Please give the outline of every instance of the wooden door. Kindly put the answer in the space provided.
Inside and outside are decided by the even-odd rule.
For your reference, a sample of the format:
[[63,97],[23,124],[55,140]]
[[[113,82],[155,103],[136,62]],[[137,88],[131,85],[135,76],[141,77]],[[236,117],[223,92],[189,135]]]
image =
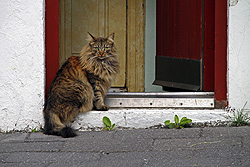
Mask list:
[[[155,84],[163,86],[167,90],[176,89],[199,91],[213,91],[213,72],[214,66],[213,62],[214,56],[214,17],[214,1],[210,0],[184,0],[180,1],[168,0],[157,0],[157,45],[156,68],[156,77]],[[208,16],[211,12],[212,16]]]
[[113,83],[112,87],[120,89],[123,91],[136,92],[140,92],[144,91],[144,48],[145,26],[144,8],[145,0],[136,0],[138,1],[130,0],[60,0],[60,53],[59,64],[61,65],[70,55],[79,55],[82,48],[86,43],[87,33],[88,32],[95,36],[106,36],[114,32],[116,45],[118,49],[118,57],[120,64],[120,72]]
[[118,49],[118,57],[120,64],[120,72],[116,79],[113,83],[113,87],[125,88],[126,78],[126,0],[114,0],[110,1],[102,0],[61,0],[60,3],[61,19],[60,26],[60,32],[61,36],[60,41],[61,42],[59,64],[62,65],[68,57],[74,55],[79,56],[82,48],[87,43],[86,40],[88,36],[87,32],[90,32],[92,35],[97,36],[105,37],[114,32],[116,45]]

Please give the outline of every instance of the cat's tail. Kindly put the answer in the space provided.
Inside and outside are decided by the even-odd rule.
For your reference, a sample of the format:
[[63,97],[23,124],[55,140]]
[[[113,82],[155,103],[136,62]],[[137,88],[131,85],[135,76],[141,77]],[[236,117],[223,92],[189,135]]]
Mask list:
[[68,126],[66,126],[60,131],[60,135],[65,138],[74,137],[76,136],[76,134],[74,130],[70,127]]
[[64,138],[75,137],[76,135],[75,131],[69,126],[66,125],[62,123],[57,114],[52,113],[44,112],[44,118],[45,122],[44,129],[44,134],[51,135],[56,135],[64,137]]

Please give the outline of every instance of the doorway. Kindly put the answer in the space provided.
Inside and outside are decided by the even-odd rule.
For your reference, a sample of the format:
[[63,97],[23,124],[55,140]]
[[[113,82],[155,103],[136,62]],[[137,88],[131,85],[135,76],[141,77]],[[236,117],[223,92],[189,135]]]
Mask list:
[[[133,1],[135,0],[126,0],[126,51],[125,80],[125,88],[130,92],[145,92],[145,75],[147,75],[144,70],[145,65],[144,52],[145,44],[144,46],[145,36],[145,0]],[[225,104],[227,99],[226,96],[227,91],[226,84],[226,76],[227,42],[227,2],[216,2],[214,5],[214,12],[210,15],[205,11],[204,17],[210,17],[210,21],[214,23],[214,27],[210,27],[209,30],[213,31],[214,43],[214,49],[211,51],[214,52],[214,75],[207,75],[214,78],[213,91],[214,89],[216,100],[221,101]],[[59,9],[61,5],[58,1],[52,1],[46,0],[45,25],[46,60],[46,92],[48,92],[48,88],[56,73],[59,67],[59,19],[60,21]],[[106,0],[101,2],[108,4],[110,1]],[[108,30],[104,30],[104,35],[109,32]],[[162,2],[162,0],[157,0],[156,3]],[[194,0],[184,0],[190,2]],[[60,39],[65,36],[60,35]],[[103,8],[107,11],[108,7]],[[206,33],[203,35],[212,35]],[[96,0],[95,2],[100,2]]]

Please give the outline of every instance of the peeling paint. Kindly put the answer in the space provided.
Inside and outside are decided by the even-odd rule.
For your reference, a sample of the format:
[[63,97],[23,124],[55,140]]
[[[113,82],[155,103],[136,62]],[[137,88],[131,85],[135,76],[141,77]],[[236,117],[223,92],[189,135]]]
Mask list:
[[230,2],[230,6],[236,6],[238,4],[238,0],[229,0]]

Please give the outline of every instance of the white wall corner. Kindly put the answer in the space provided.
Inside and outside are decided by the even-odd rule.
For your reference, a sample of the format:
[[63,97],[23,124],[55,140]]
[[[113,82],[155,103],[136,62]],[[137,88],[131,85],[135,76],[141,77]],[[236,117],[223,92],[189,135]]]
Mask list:
[[45,9],[44,0],[25,1],[21,0],[14,1],[0,1],[0,5],[5,7],[0,10],[0,55],[0,66],[1,64],[0,73],[0,131],[23,130],[37,128],[43,123],[43,118],[42,113],[44,102],[45,72],[45,65],[44,20],[44,13]]
[[230,0],[229,12],[228,23],[228,95],[229,105],[236,108],[242,108],[246,101],[248,103],[246,108],[250,109],[250,68],[249,64],[250,60],[250,19],[250,0],[239,0],[241,1],[234,0]]

